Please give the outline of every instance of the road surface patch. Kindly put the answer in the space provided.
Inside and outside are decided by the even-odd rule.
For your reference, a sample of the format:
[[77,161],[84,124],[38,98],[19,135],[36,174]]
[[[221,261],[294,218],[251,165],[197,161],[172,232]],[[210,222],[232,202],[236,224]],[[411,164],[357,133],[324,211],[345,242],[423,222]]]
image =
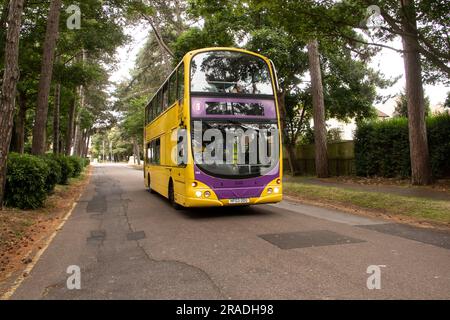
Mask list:
[[106,204],[106,200],[104,195],[102,195],[96,194],[88,203],[86,210],[88,213],[95,212],[99,213],[100,212],[106,212],[107,209]]
[[259,235],[259,237],[280,248],[281,249],[286,249],[303,248],[333,245],[337,245],[366,242],[366,241],[350,237],[326,230],[314,230],[316,231],[295,232]]
[[87,238],[87,242],[90,243],[94,243],[96,244],[105,240],[106,236],[106,231],[104,230],[94,230],[90,232],[90,237]]
[[425,229],[408,225],[401,224],[395,223],[384,223],[386,224],[370,225],[359,225],[358,227],[367,229],[375,231],[382,233],[400,237],[415,241],[440,247],[447,249],[450,249],[450,233],[445,231]]
[[135,232],[132,232],[127,234],[127,240],[135,240],[133,241],[141,240],[146,238],[145,232],[143,231],[139,231]]

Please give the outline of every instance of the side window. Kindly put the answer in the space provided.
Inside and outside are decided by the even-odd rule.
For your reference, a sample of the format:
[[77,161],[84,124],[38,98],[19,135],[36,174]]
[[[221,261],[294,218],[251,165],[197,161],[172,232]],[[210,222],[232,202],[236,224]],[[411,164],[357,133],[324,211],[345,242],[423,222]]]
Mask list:
[[152,162],[151,151],[151,143],[149,143],[147,144],[146,153],[146,163],[150,163]]
[[144,122],[146,126],[149,122],[148,119],[148,115],[149,109],[147,105],[145,108],[145,113]]
[[157,97],[157,111],[156,118],[162,111],[162,90],[158,92]]
[[178,84],[177,87],[177,98],[178,100],[183,99],[184,93],[184,64],[181,64],[177,71]]
[[153,120],[155,117],[155,99],[152,99],[150,106],[150,121],[154,121]]
[[166,82],[163,87],[163,91],[162,89],[163,95],[163,110],[167,109],[168,107],[169,101],[168,103],[169,95],[169,91],[168,93],[169,86],[168,82]]
[[151,163],[155,164],[155,141],[152,141],[151,144]]
[[177,96],[177,83],[176,72],[175,72],[170,76],[169,81],[169,106],[176,102]]
[[159,138],[155,140],[154,156],[155,160],[154,162],[159,165],[160,163],[160,140]]

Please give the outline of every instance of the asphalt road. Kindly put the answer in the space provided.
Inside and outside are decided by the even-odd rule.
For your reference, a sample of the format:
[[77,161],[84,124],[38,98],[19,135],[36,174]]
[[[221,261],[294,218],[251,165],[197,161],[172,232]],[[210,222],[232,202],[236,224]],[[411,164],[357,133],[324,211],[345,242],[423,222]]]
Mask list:
[[[124,165],[96,165],[90,183],[70,217],[13,295],[12,299],[267,299],[413,299],[450,299],[450,234],[414,228],[315,207],[283,202],[277,205],[267,205],[244,208],[229,208],[175,211],[164,198],[149,193],[144,189],[142,173]],[[79,266],[81,271],[81,289],[68,290],[67,285],[67,268],[72,265]],[[367,284],[369,265],[381,265],[380,288],[369,290]]]

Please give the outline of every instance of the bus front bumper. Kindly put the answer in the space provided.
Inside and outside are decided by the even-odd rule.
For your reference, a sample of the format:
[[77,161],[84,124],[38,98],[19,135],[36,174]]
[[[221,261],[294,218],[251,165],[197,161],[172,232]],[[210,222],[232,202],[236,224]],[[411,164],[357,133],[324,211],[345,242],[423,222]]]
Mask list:
[[229,202],[229,199],[218,199],[198,198],[188,197],[184,198],[184,201],[181,201],[184,207],[214,207],[231,206],[229,207],[236,206],[242,206],[258,204],[271,203],[276,203],[282,201],[282,193],[276,194],[267,195],[256,198],[249,198],[249,202],[245,203],[235,204]]

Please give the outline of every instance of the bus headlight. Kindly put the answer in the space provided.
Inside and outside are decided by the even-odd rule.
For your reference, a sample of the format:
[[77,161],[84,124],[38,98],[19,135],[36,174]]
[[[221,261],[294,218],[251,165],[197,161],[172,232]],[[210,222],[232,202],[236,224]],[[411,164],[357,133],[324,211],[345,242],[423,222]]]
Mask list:
[[202,196],[202,192],[200,191],[196,191],[195,193],[196,197],[200,198]]
[[274,188],[274,193],[279,193],[279,188],[277,187]]
[[211,192],[209,191],[205,191],[204,194],[205,197],[208,198],[211,196]]
[[273,190],[272,188],[268,188],[267,191],[268,194],[272,194]]

